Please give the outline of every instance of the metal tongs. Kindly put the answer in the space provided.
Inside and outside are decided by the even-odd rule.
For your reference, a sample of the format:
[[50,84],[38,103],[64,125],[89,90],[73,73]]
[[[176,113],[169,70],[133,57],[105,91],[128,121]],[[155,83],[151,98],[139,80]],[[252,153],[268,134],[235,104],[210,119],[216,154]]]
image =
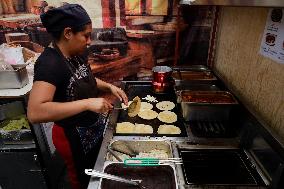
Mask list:
[[154,166],[167,164],[171,163],[178,164],[183,164],[182,159],[180,158],[170,158],[166,159],[150,158],[129,158],[124,160],[124,164],[130,166]]
[[90,169],[85,169],[85,174],[92,176],[106,179],[115,181],[124,183],[132,185],[139,187],[143,189],[146,189],[146,187],[141,185],[142,180],[133,180],[127,179],[117,176],[105,173],[104,173]]

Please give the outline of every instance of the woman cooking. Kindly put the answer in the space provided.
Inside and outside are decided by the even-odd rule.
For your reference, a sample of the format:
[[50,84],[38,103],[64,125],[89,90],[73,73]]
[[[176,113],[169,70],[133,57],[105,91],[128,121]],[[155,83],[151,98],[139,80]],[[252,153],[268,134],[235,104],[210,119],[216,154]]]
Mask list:
[[128,101],[126,94],[119,88],[94,77],[87,62],[86,52],[86,48],[91,42],[90,38],[92,29],[91,20],[87,13],[80,5],[74,4],[69,4],[58,8],[52,9],[41,15],[42,23],[53,38],[54,42],[42,52],[35,65],[34,83],[29,97],[28,108],[28,117],[31,123],[50,122],[54,122],[52,133],[52,140],[57,150],[66,163],[69,179],[73,189],[82,188],[87,188],[89,177],[84,174],[84,169],[89,168],[93,168],[102,140],[104,129],[105,118],[102,114],[110,111],[113,107],[106,99],[98,97],[98,91],[101,90],[110,92],[127,105]]

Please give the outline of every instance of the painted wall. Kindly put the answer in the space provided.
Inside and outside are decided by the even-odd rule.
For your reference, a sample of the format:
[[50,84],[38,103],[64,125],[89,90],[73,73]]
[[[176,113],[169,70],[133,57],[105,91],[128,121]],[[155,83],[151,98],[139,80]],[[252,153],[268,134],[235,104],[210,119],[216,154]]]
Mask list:
[[232,88],[232,89],[242,102],[246,103],[249,107],[269,125],[284,138],[284,64],[278,63],[259,54],[259,50],[269,8],[224,7],[221,11],[219,25],[218,40],[216,47],[216,53],[214,70],[218,72]]
[[50,6],[51,5],[52,5],[56,7],[60,6],[61,2],[74,3],[78,3],[82,5],[85,8],[92,20],[92,24],[94,28],[99,28],[103,27],[102,22],[102,15],[101,0],[86,0],[82,1],[74,0],[46,0]]

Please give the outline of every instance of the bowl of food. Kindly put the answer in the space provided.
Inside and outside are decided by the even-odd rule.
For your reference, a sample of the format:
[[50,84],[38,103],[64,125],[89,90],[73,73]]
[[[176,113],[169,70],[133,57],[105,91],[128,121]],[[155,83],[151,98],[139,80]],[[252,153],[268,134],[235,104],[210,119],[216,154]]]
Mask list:
[[102,51],[101,52],[97,52],[93,53],[93,55],[101,60],[107,61],[117,59],[120,55],[119,51],[116,49],[102,49]]

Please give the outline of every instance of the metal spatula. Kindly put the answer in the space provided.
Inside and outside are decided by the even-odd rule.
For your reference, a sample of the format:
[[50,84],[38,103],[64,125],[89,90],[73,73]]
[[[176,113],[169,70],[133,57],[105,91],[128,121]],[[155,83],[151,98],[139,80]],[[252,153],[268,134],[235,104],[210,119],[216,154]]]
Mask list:
[[116,109],[127,109],[128,114],[131,118],[132,117],[136,116],[139,112],[141,105],[141,100],[137,95],[133,100],[131,104],[127,107],[123,108],[113,108]]

